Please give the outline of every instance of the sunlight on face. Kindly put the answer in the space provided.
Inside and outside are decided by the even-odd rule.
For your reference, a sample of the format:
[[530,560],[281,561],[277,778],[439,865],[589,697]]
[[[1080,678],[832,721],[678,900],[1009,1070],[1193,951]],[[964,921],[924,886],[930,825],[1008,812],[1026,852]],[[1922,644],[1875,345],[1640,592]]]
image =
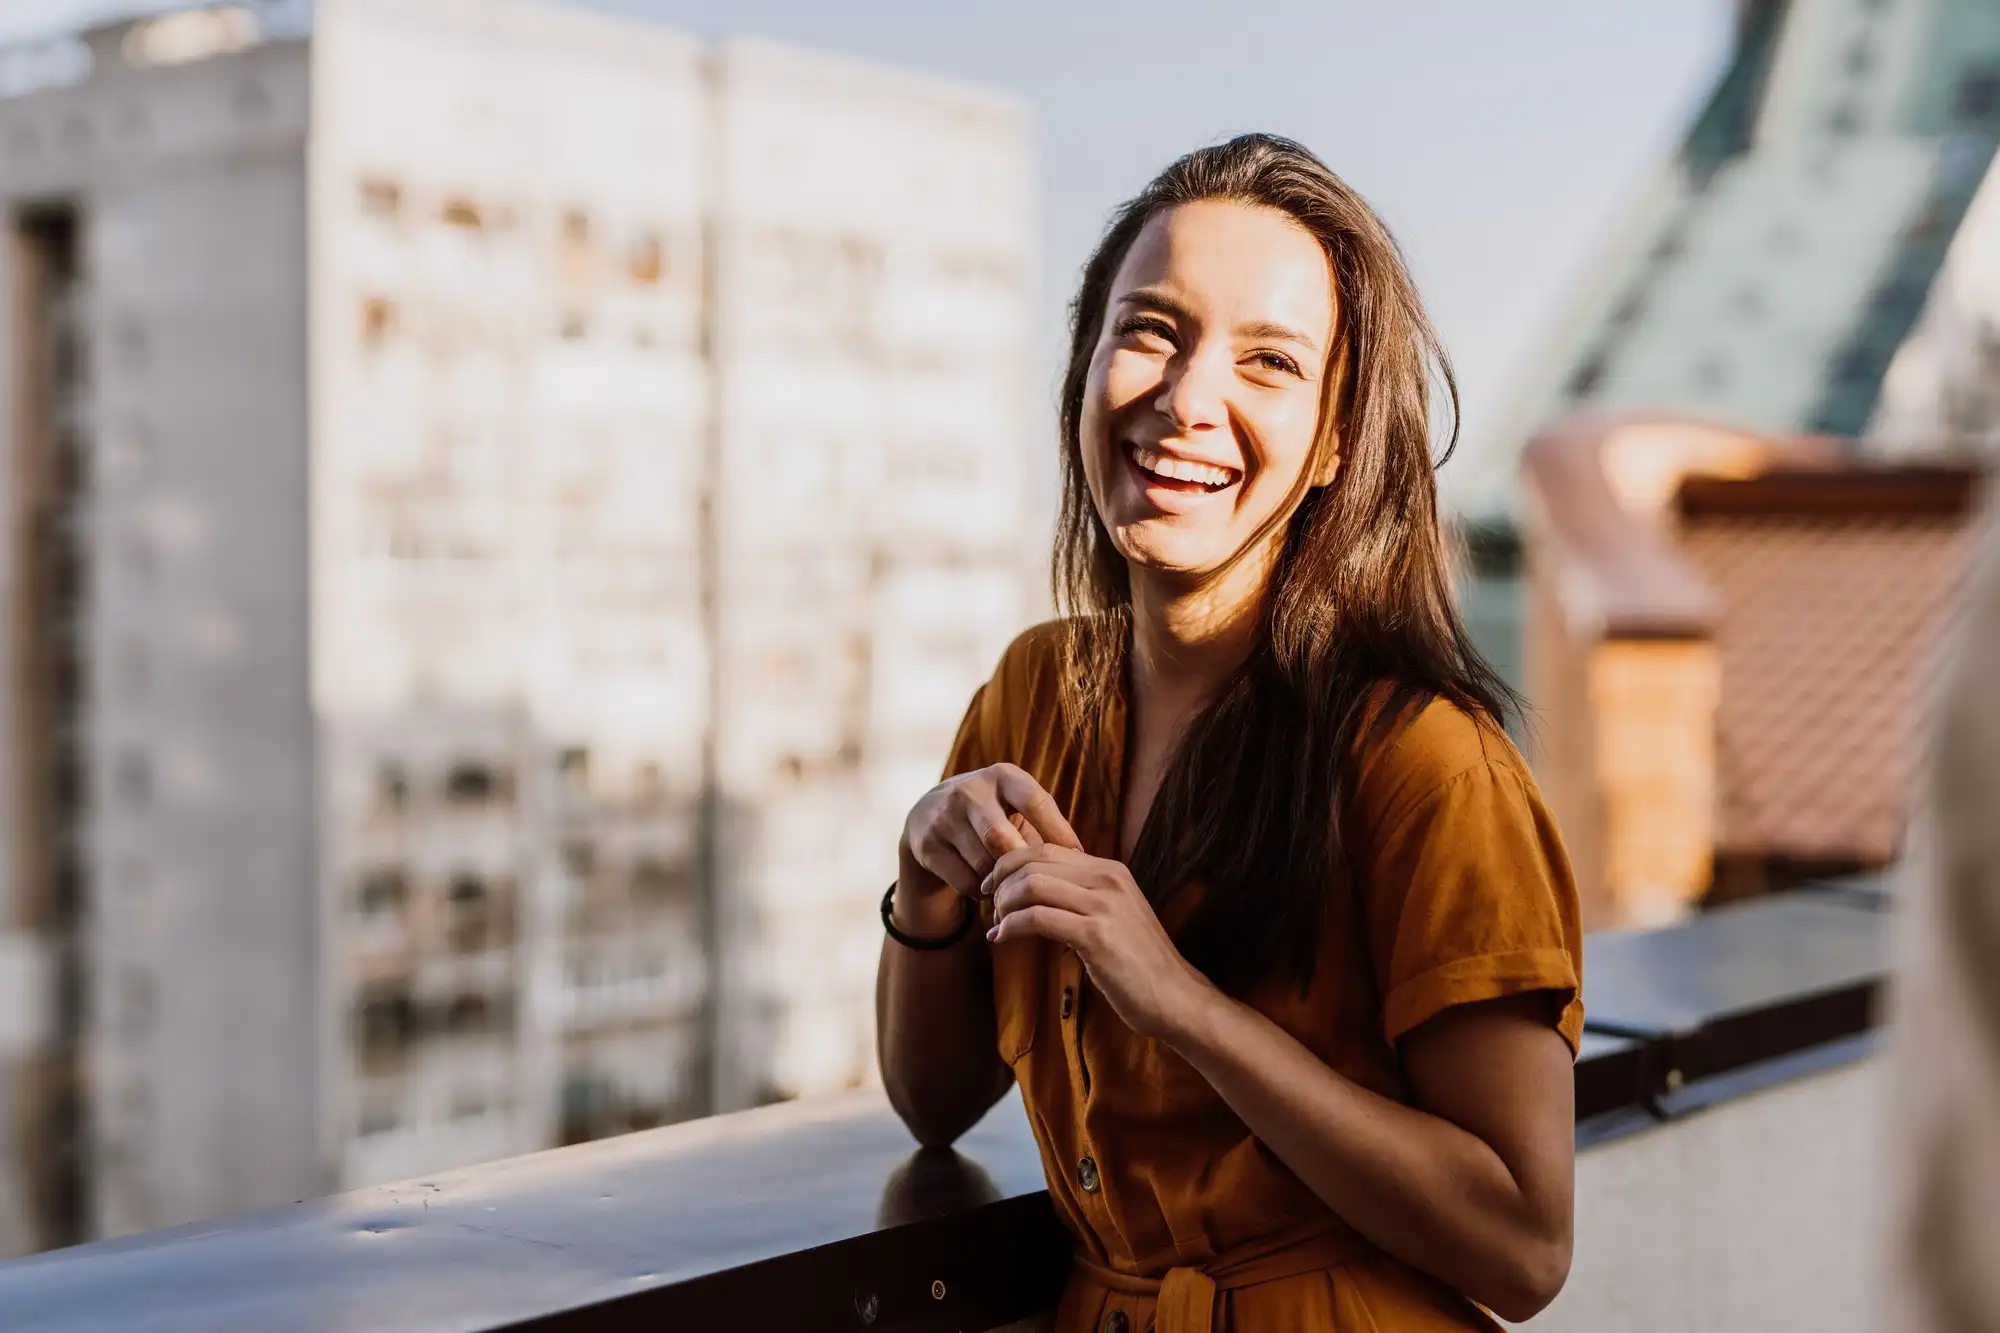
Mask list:
[[[1092,356],[1079,423],[1082,460],[1093,503],[1117,550],[1135,566],[1167,574],[1199,576],[1222,568],[1286,503],[1313,453],[1335,313],[1330,263],[1313,235],[1281,212],[1236,202],[1205,201],[1169,209],[1151,220],[1133,243],[1111,287],[1102,333]],[[1321,459],[1312,484],[1330,481],[1335,459]]]

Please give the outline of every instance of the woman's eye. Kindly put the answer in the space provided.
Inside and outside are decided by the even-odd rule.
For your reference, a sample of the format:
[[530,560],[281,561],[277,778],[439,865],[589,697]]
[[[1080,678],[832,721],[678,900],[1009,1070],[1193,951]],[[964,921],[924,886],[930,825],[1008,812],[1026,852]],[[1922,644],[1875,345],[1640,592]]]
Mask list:
[[1117,334],[1122,337],[1142,336],[1155,338],[1169,343],[1173,342],[1173,331],[1165,322],[1156,318],[1141,316],[1133,316],[1121,321],[1116,327]]
[[1281,353],[1273,352],[1261,352],[1254,355],[1254,362],[1266,369],[1279,373],[1303,377],[1297,362]]

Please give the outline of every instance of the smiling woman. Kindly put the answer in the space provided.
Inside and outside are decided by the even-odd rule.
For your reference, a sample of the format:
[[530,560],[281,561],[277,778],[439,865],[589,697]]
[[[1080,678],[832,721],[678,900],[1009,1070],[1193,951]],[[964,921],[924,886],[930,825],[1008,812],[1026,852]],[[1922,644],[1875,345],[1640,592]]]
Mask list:
[[1431,384],[1451,377],[1393,242],[1372,211],[1309,152],[1286,140],[1251,135],[1181,158],[1120,212],[1083,273],[1061,406],[1064,490],[1054,564],[1066,618],[1022,635],[973,701],[941,782],[911,810],[885,915],[877,1014],[885,1087],[919,1140],[949,1143],[1018,1081],[1078,1260],[1057,1317],[1057,1330],[1462,1330],[1532,1315],[1562,1286],[1571,1253],[1572,1061],[1581,1030],[1577,897],[1559,839],[1523,763],[1500,729],[1510,696],[1469,645],[1452,604],[1432,478]]

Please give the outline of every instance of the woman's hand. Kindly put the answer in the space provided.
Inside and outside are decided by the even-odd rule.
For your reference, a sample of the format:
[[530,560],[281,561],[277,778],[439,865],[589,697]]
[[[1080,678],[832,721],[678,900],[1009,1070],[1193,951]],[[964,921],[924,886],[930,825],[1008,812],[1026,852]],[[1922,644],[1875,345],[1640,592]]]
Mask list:
[[982,886],[993,896],[995,923],[987,938],[996,942],[1029,937],[1052,939],[1077,953],[1094,983],[1130,1028],[1143,1035],[1162,1039],[1178,1029],[1214,989],[1179,952],[1123,862],[1092,856],[1078,849],[1050,844],[1017,848],[999,858]]
[[1043,844],[1075,849],[1082,846],[1052,796],[1025,770],[1004,762],[947,779],[920,798],[907,818],[900,849],[900,869],[893,913],[903,928],[932,934],[948,930],[957,919],[956,895],[978,898],[981,884],[998,859],[1011,852]]

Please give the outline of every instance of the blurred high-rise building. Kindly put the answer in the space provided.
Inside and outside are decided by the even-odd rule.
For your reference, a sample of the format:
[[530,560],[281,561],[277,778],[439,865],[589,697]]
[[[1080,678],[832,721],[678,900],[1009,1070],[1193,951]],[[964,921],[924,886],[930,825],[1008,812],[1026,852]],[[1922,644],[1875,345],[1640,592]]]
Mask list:
[[652,27],[492,0],[328,0],[193,8],[0,51],[0,390],[4,509],[0,718],[0,1251],[128,1231],[857,1082],[871,1074],[875,913],[904,809],[931,780],[964,702],[1023,617],[1033,233],[1029,130],[1018,106],[978,91],[752,43],[710,48]]

